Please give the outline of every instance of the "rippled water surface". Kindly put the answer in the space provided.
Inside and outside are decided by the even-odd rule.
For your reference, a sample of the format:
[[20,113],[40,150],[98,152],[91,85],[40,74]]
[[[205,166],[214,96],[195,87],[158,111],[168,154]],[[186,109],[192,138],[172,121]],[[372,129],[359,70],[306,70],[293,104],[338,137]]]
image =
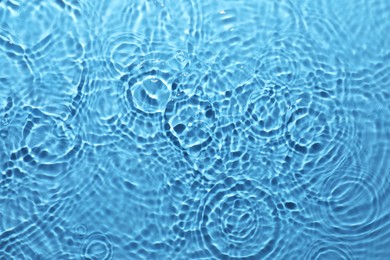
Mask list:
[[329,1],[251,0],[245,1],[179,0],[99,0],[0,0],[0,259],[330,259],[390,259],[390,2],[386,0]]

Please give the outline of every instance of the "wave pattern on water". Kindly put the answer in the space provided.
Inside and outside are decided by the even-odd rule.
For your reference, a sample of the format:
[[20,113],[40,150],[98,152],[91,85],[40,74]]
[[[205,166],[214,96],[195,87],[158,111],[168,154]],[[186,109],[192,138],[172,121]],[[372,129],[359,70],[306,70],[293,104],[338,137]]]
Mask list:
[[0,259],[389,259],[390,225],[390,105],[389,0],[332,1],[276,1],[124,0],[56,0],[52,1],[0,0]]

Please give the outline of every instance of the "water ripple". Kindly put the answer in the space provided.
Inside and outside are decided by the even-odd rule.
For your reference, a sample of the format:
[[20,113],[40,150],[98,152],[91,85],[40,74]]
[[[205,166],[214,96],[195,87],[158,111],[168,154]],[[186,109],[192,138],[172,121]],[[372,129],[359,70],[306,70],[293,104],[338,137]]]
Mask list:
[[307,248],[308,248],[303,257],[303,259],[307,260],[312,259],[320,260],[323,259],[339,259],[344,260],[351,259],[349,260],[359,259],[352,252],[350,248],[349,248],[341,242],[337,243],[327,243],[323,241],[318,240],[310,244]]
[[80,259],[91,259],[108,260],[113,259],[114,255],[114,251],[112,243],[109,237],[101,233],[97,232],[89,235],[84,242],[82,248],[81,256],[82,258]]
[[21,259],[326,259],[388,259],[390,231],[390,163],[390,87],[390,59],[388,29],[389,0],[326,1],[256,0],[251,1],[151,0],[57,0],[53,1],[0,0],[0,258]]
[[317,212],[327,217],[323,218],[322,217],[326,232],[336,233],[338,236],[359,241],[364,237],[371,237],[381,225],[380,219],[383,218],[383,205],[380,201],[384,201],[385,191],[385,187],[381,181],[361,168],[351,167],[337,169],[333,174],[322,179],[322,185],[318,187],[318,204],[320,211]]
[[252,180],[236,179],[229,177],[215,184],[208,192],[206,197],[202,200],[202,204],[198,216],[200,220],[200,230],[205,244],[210,251],[215,257],[222,258],[252,258],[256,259],[266,257],[272,254],[275,249],[279,240],[280,224],[279,215],[275,200],[268,191],[262,188],[259,184]]

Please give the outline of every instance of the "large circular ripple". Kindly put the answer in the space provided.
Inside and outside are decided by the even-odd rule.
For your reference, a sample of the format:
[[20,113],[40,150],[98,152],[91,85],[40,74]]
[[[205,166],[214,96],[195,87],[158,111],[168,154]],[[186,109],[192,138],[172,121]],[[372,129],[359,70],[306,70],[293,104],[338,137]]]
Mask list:
[[33,178],[43,178],[40,180],[51,180],[65,177],[64,173],[76,159],[80,160],[82,154],[82,142],[76,130],[71,126],[69,122],[63,120],[59,117],[47,114],[36,108],[25,106],[23,109],[26,116],[24,122],[20,122],[19,129],[21,138],[10,153],[9,157],[10,161],[14,162],[21,165],[26,169],[38,169],[40,174],[30,176]]
[[318,193],[320,212],[320,218],[325,225],[327,232],[359,241],[364,237],[372,239],[374,234],[385,223],[381,221],[384,213],[383,209],[385,198],[386,184],[376,176],[368,173],[364,169],[350,166],[338,169],[331,175],[323,179],[321,187],[319,185]]
[[291,109],[284,123],[284,134],[285,142],[289,150],[286,154],[285,159],[285,165],[289,170],[308,172],[321,172],[326,171],[330,168],[334,169],[347,163],[359,152],[361,146],[357,138],[355,123],[351,112],[347,110],[342,102],[337,96],[334,90],[324,88],[313,83],[306,87],[302,86],[301,90],[294,97]]
[[272,195],[253,180],[247,179],[236,179],[228,177],[211,188],[204,200],[200,210],[199,209],[200,229],[204,242],[209,251],[216,257],[220,259],[232,258],[233,259],[259,259],[270,255],[275,249],[279,239],[280,221],[277,207]]

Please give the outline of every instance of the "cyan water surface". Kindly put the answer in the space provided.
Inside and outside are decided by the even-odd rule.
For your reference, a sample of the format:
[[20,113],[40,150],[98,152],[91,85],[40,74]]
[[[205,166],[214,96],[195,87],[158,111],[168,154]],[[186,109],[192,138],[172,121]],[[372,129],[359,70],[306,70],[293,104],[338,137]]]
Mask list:
[[0,0],[0,259],[97,259],[326,259],[390,259],[390,0],[235,0]]

